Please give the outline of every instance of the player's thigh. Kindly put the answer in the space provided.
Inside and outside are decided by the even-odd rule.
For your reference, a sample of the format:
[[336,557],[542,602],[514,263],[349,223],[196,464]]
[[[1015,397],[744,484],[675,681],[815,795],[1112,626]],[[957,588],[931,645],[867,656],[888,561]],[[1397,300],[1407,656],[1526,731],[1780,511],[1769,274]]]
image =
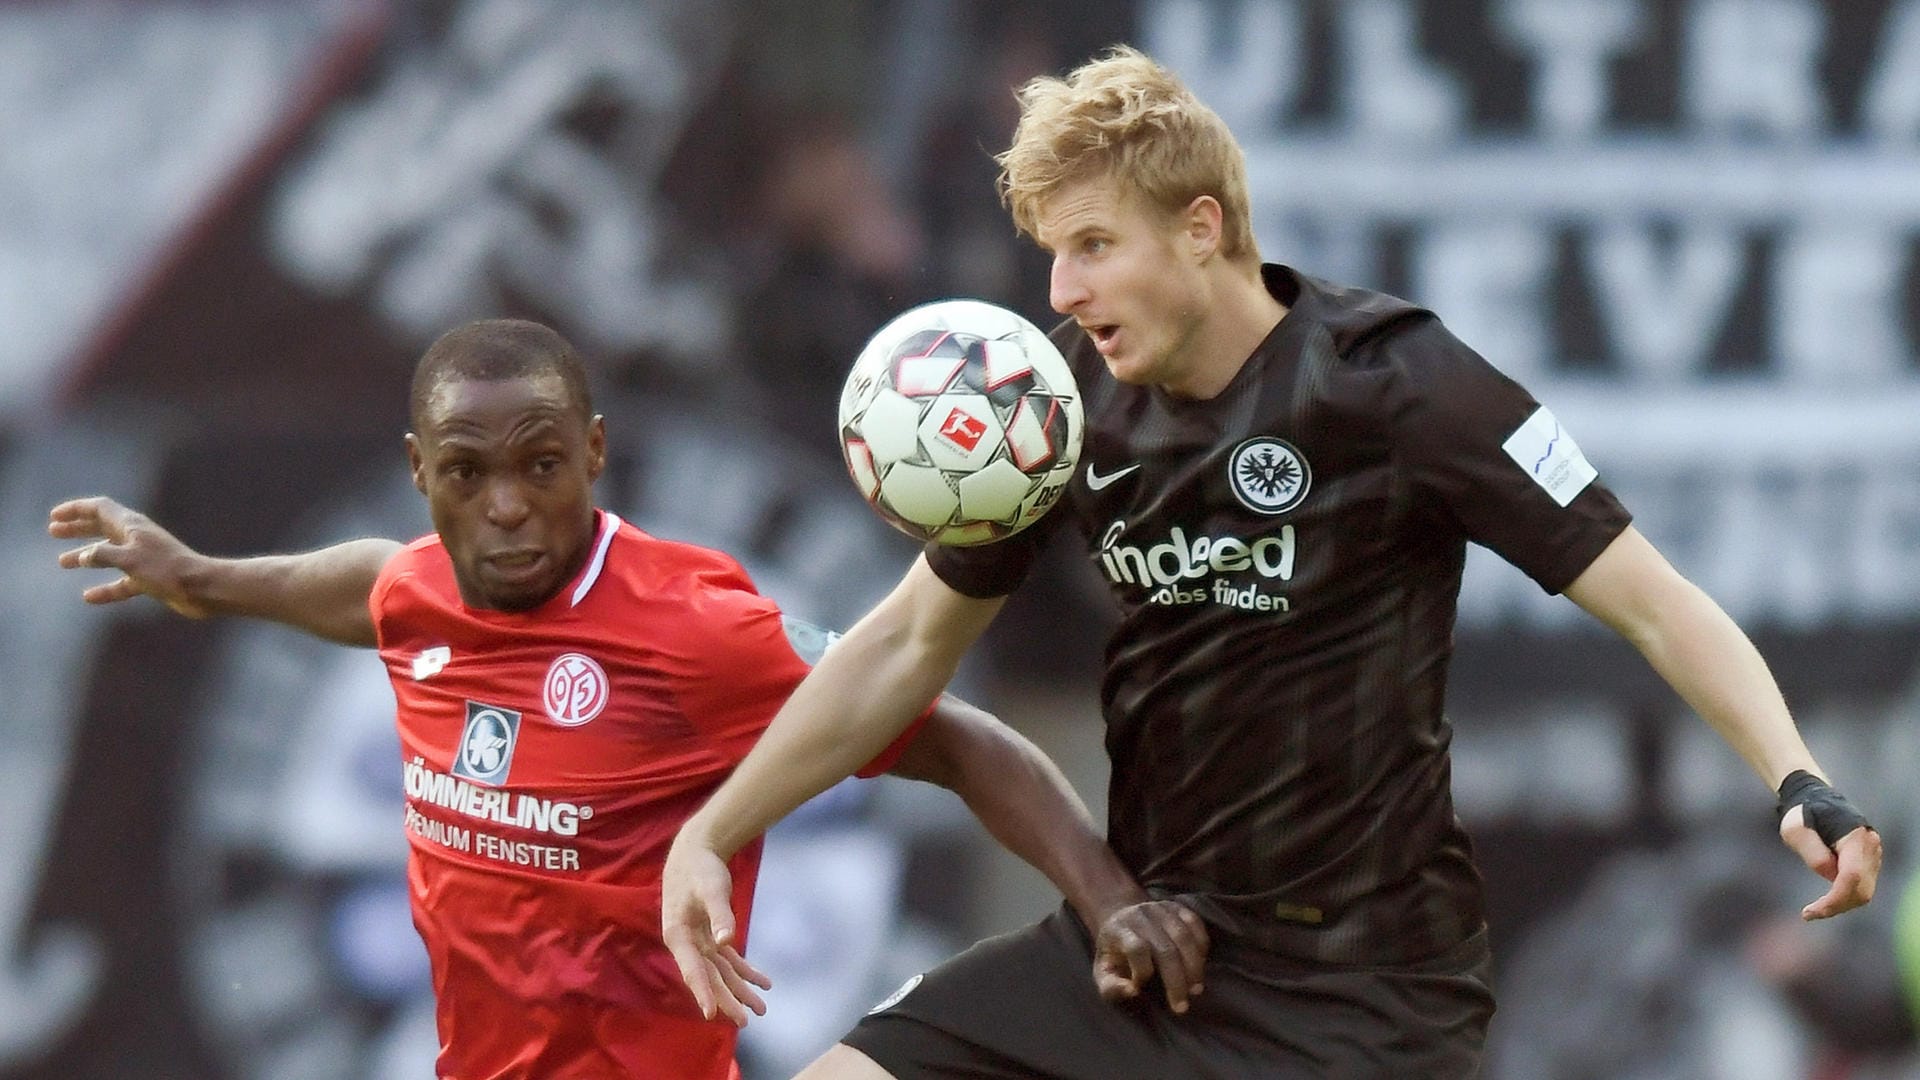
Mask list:
[[1377,1080],[1419,1077],[1423,1080],[1466,1080],[1479,1075],[1487,1028],[1494,1010],[1485,932],[1438,956],[1417,964],[1377,969],[1301,967],[1283,958],[1227,955],[1211,957],[1206,995],[1196,1001],[1192,1016],[1203,1023],[1193,1030],[1197,1038],[1177,1056],[1207,1065],[1195,1074],[1214,1076],[1336,1077]]
[[858,1050],[842,1044],[833,1047],[798,1074],[793,1080],[894,1080],[893,1075]]
[[842,1039],[901,1080],[1026,1080],[1162,1080],[1173,1075],[1164,1062],[1168,1042],[1159,1025],[1173,1018],[1163,1002],[1150,996],[1117,1004],[1100,999],[1091,974],[1091,943],[1077,920],[1063,908],[1034,926],[981,943],[910,982]]

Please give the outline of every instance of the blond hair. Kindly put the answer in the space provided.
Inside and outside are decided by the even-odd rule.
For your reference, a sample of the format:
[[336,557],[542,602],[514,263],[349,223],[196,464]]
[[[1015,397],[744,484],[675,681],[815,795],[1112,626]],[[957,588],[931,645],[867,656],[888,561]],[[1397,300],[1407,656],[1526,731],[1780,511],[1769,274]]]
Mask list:
[[1107,178],[1123,184],[1164,214],[1178,213],[1200,195],[1211,195],[1223,210],[1222,254],[1231,259],[1258,258],[1251,225],[1244,155],[1222,119],[1164,67],[1133,47],[1117,46],[1061,78],[1043,76],[1029,81],[1017,93],[1021,115],[1011,146],[995,158],[1000,165],[999,190],[1018,230],[1035,237],[1041,205],[1065,185],[1091,178]]

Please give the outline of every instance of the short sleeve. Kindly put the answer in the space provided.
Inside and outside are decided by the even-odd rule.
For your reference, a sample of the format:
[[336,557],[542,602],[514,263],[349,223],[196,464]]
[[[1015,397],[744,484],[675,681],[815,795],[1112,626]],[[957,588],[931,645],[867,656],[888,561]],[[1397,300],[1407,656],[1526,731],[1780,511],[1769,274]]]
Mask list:
[[1388,419],[1398,463],[1409,472],[1416,496],[1454,520],[1467,538],[1486,547],[1527,574],[1549,593],[1562,592],[1632,520],[1553,412],[1430,318],[1377,342],[1394,374]]
[[437,542],[437,536],[431,535],[416,539],[388,558],[379,571],[369,591],[366,604],[375,633],[376,646],[381,649],[387,648],[392,634],[390,616],[394,607],[393,596],[397,586],[403,576],[417,571],[421,551]]
[[745,754],[809,670],[788,644],[779,610],[772,601],[742,585],[704,583],[692,590],[681,613],[688,640],[676,652],[687,669],[679,693],[682,713],[693,726],[730,747],[736,760]]

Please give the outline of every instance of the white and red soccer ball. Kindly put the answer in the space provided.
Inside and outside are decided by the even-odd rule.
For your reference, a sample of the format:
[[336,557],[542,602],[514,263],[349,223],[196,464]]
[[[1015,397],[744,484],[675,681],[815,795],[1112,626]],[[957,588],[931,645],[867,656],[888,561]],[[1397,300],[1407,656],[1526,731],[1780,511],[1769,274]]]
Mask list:
[[844,460],[859,490],[884,519],[915,538],[955,545],[978,544],[1005,537],[1033,523],[1059,499],[1078,462],[1083,436],[1082,405],[1070,367],[1043,332],[1016,313],[980,300],[944,300],[912,308],[881,327],[863,348],[843,386],[839,408],[839,431]]

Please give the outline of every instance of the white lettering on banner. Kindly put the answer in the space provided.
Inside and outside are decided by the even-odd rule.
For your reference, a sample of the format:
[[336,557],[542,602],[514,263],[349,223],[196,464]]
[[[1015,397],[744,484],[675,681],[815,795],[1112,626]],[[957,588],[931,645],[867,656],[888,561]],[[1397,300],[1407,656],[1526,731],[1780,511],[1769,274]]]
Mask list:
[[1814,135],[1828,118],[1820,93],[1819,63],[1822,43],[1822,17],[1817,7],[1801,0],[1696,0],[1687,26],[1683,100],[1700,129],[1735,135],[1759,132],[1789,136]]
[[[1244,46],[1218,64],[1191,72],[1191,85],[1200,98],[1212,104],[1231,128],[1250,131],[1270,123],[1283,107],[1291,104],[1300,87],[1287,76],[1303,67],[1307,59],[1296,0],[1254,0],[1242,3],[1234,31],[1243,36]],[[1173,55],[1196,55],[1206,50],[1208,36],[1215,28],[1208,9],[1212,0],[1170,0],[1147,6],[1140,16],[1151,23],[1145,37],[1160,42],[1165,53]]]
[[[1912,373],[1911,356],[1904,341],[1903,273],[1913,238],[1888,235],[1878,227],[1851,220],[1837,219],[1788,230],[1782,235],[1774,295],[1783,299],[1769,310],[1778,344],[1779,368],[1789,381],[1805,384],[1885,385]],[[1920,186],[1920,171],[1912,181]]]
[[1440,313],[1452,331],[1477,351],[1495,360],[1508,374],[1530,384],[1538,381],[1538,368],[1551,351],[1546,302],[1554,255],[1551,235],[1521,222],[1492,220],[1436,224],[1416,246],[1414,257],[1420,296]]
[[1593,244],[1582,249],[1583,264],[1599,286],[1595,297],[1603,323],[1619,343],[1621,358],[1632,376],[1655,382],[1679,380],[1700,369],[1726,321],[1746,272],[1739,235],[1732,228],[1703,223],[1684,226],[1663,241],[1644,229],[1616,222],[1599,225]]
[[[1887,18],[1880,53],[1882,60],[1871,73],[1864,88],[1860,113],[1865,128],[1884,140],[1911,141],[1920,136],[1920,66],[1910,59],[1920,55],[1920,0],[1904,0]],[[1892,62],[1895,57],[1906,59],[1901,62]]]
[[[1685,401],[1650,412],[1646,428],[1656,436],[1646,462],[1606,478],[1611,487],[1626,492],[1640,530],[1659,539],[1667,557],[1736,617],[1760,618],[1787,628],[1810,629],[1848,617],[1867,620],[1910,620],[1920,590],[1920,456],[1892,456],[1881,462],[1846,460],[1818,446],[1804,448],[1806,461],[1766,460],[1746,465],[1695,460],[1661,472],[1646,471],[1675,440],[1660,436],[1686,407]],[[1479,548],[1471,549],[1460,611],[1467,624],[1524,622],[1540,626],[1567,626],[1587,618],[1575,607],[1545,593],[1518,572]],[[1900,420],[1898,408],[1920,416],[1920,398],[1907,398],[1862,421],[1861,441],[1871,444],[1880,430]],[[1786,424],[1789,408],[1761,412],[1754,423]],[[1609,443],[1596,453],[1604,460],[1613,450]]]
[[[501,294],[524,294],[568,329],[610,346],[666,345],[686,355],[707,355],[726,329],[713,291],[691,279],[669,279],[660,252],[666,231],[647,189],[665,165],[711,71],[729,20],[717,4],[684,0],[669,6],[598,0],[549,5],[512,0],[475,0],[455,6],[444,42],[402,52],[398,68],[359,103],[332,117],[312,153],[294,167],[272,205],[270,239],[281,262],[306,282],[337,294],[368,287],[385,315],[422,337],[500,303]],[[619,129],[594,142],[570,129],[571,114],[585,104],[608,109]]]
[[[1580,430],[1586,458],[1669,556],[1742,620],[1889,619],[1920,605],[1920,531],[1894,507],[1912,504],[1920,446],[1920,324],[1910,318],[1910,283],[1920,270],[1920,34],[1920,0],[1896,0],[1873,13],[1816,0],[1518,0],[1379,0],[1322,7],[1284,0],[1143,2],[1143,46],[1184,74],[1232,121],[1248,156],[1253,214],[1264,252],[1311,271],[1405,293]],[[1515,574],[1484,595],[1462,594],[1462,618],[1558,623],[1560,605]],[[1282,65],[1243,90],[1230,75],[1250,64],[1255,39],[1327,59],[1328,91],[1309,93],[1310,65]],[[1823,66],[1842,45],[1860,78],[1825,78]],[[1127,573],[1152,581],[1145,551],[1110,555]],[[1461,29],[1463,9],[1492,32],[1482,40]],[[1472,63],[1490,49],[1503,63]]]
[[[1647,21],[1640,5],[1612,0],[1520,0],[1496,8],[1496,26],[1506,38],[1527,49],[1530,59],[1540,67],[1540,81],[1534,101],[1534,115],[1543,130],[1559,137],[1589,134],[1603,122],[1610,99],[1606,65],[1627,48],[1642,41]],[[1577,8],[1578,19],[1568,17],[1568,8]]]

